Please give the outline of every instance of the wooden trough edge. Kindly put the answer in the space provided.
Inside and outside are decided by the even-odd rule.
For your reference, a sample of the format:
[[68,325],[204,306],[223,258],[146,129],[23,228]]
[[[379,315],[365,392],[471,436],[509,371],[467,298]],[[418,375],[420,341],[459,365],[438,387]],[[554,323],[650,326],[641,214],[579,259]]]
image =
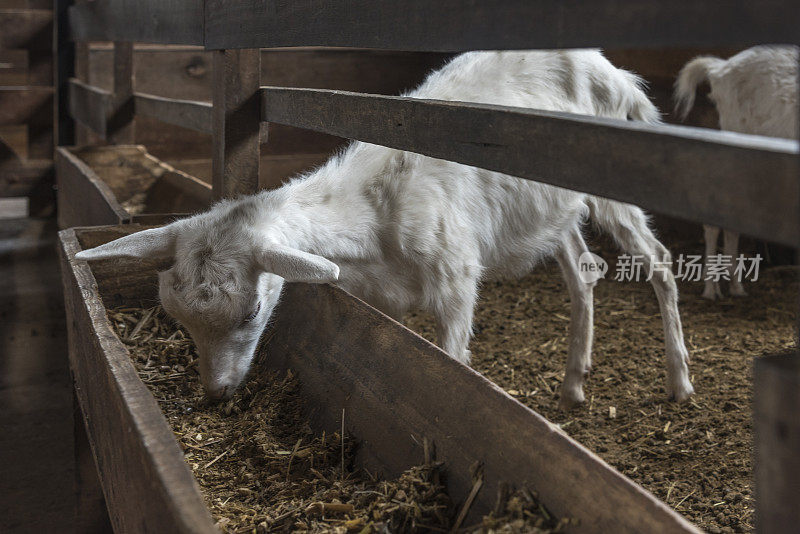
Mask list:
[[127,212],[118,202],[115,195],[107,184],[99,178],[92,168],[70,151],[69,147],[57,147],[55,159],[56,175],[58,186],[64,193],[58,195],[58,223],[60,228],[67,228],[80,225],[80,221],[90,219],[100,225],[111,224],[119,224],[129,222],[130,216]]
[[[359,460],[366,466],[392,476],[423,460],[422,440],[428,438],[447,467],[448,486],[455,501],[462,500],[473,486],[468,467],[477,461],[484,465],[484,484],[472,509],[473,520],[492,508],[501,482],[537,491],[544,502],[555,514],[579,520],[568,530],[576,532],[700,532],[695,526],[547,421],[470,368],[460,364],[432,344],[365,303],[332,285],[287,284],[268,343],[264,346],[266,366],[278,369],[291,368],[301,381],[303,394],[309,399],[314,423],[331,430],[339,428],[343,408],[347,428],[361,443]],[[129,526],[153,516],[170,519],[178,531],[208,532],[211,524],[195,481],[185,463],[171,431],[152,396],[136,374],[127,350],[110,329],[94,275],[88,264],[73,259],[81,248],[77,236],[94,237],[97,244],[144,228],[134,225],[69,229],[60,233],[63,271],[70,336],[70,359],[89,435],[115,526]],[[138,495],[143,489],[129,484],[143,468],[153,476],[159,491]],[[141,271],[155,270],[155,264],[142,261]],[[87,398],[87,390],[100,392],[102,397]],[[141,509],[149,509],[148,518],[141,518]]]
[[118,532],[147,532],[214,533],[213,521],[203,502],[198,485],[184,462],[183,455],[155,399],[136,373],[127,350],[111,329],[92,271],[86,263],[75,261],[73,256],[81,249],[74,229],[60,231],[60,249],[67,315],[70,363],[76,395],[79,402],[114,530]]

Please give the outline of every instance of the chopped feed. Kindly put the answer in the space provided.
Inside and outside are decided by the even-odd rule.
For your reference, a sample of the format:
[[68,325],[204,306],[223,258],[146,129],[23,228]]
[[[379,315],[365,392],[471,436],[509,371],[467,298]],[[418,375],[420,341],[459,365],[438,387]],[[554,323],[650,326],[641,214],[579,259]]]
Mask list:
[[[564,375],[570,310],[568,293],[556,264],[542,265],[520,281],[490,282],[483,286],[474,321],[476,334],[470,345],[473,367],[524,404],[537,411],[624,474],[633,479],[704,530],[713,533],[750,532],[753,528],[754,500],[752,480],[752,359],[794,347],[797,324],[798,267],[789,266],[762,267],[758,281],[745,284],[749,297],[710,302],[701,298],[702,282],[680,282],[680,310],[691,361],[689,366],[696,393],[689,402],[678,404],[666,401],[663,333],[657,300],[648,282],[614,282],[615,264],[610,262],[608,276],[595,287],[595,336],[592,371],[585,386],[586,403],[566,413],[558,409],[559,388]],[[419,313],[408,317],[407,326],[435,342],[433,319]],[[701,242],[672,247],[673,253],[702,254]],[[607,261],[617,255],[616,248],[601,241],[600,252]]]
[[464,505],[453,505],[442,482],[443,464],[432,461],[410,468],[395,480],[383,480],[353,466],[356,439],[339,433],[315,435],[304,416],[298,381],[291,373],[281,376],[273,372],[255,372],[231,400],[216,404],[205,401],[196,368],[197,360],[193,344],[183,329],[173,323],[160,308],[120,308],[109,311],[109,320],[128,349],[141,379],[147,384],[160,405],[199,484],[216,524],[225,532],[309,531],[314,532],[448,532],[458,526],[460,532],[559,532],[563,526],[526,490],[499,499],[497,510],[477,525],[462,525]]

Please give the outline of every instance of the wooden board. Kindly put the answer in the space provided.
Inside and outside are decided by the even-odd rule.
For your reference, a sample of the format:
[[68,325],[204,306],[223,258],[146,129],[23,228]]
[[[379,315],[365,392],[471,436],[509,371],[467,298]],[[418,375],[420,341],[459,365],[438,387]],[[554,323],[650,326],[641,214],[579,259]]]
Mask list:
[[756,358],[754,365],[754,401],[753,405],[756,508],[756,530],[762,533],[780,533],[794,531],[800,523],[800,509],[797,505],[800,494],[800,458],[797,453],[800,448],[800,354],[795,351],[787,351],[783,353]]
[[77,41],[131,41],[135,42],[198,45],[203,45],[203,15],[204,3],[191,0],[138,0],[134,2],[123,0],[106,0],[76,3],[69,9],[69,19],[72,38]]
[[757,237],[794,246],[800,243],[800,185],[797,179],[800,169],[797,142],[724,132],[489,105],[426,100],[307,89],[263,88],[262,119],[311,129],[484,168],[626,202],[669,215],[729,228]]
[[[184,462],[182,453],[157,403],[136,373],[127,351],[112,331],[105,315],[105,309],[96,289],[96,280],[85,262],[76,262],[73,258],[80,246],[73,230],[61,232],[61,257],[67,315],[70,365],[74,378],[76,391],[114,530],[120,532],[216,533],[209,512],[205,507],[196,482]],[[154,267],[146,262],[137,262],[136,271],[141,272]]]
[[[487,380],[379,312],[335,287],[289,284],[277,313],[274,334],[267,346],[269,364],[280,369],[291,367],[301,380],[302,390],[311,407],[315,431],[334,428],[345,408],[345,425],[361,441],[359,461],[379,472],[395,474],[423,460],[422,438],[433,441],[438,459],[447,464],[450,495],[461,501],[471,486],[468,467],[476,460],[484,463],[485,483],[473,507],[475,515],[492,508],[500,482],[536,489],[545,504],[558,514],[580,519],[573,532],[699,532],[686,520]],[[71,361],[79,392],[106,494],[124,471],[129,478],[125,493],[112,494],[108,502],[114,516],[129,517],[131,507],[155,506],[153,514],[165,524],[149,523],[157,531],[165,531],[178,520],[159,515],[178,510],[196,519],[201,515],[194,501],[175,507],[177,498],[195,501],[197,491],[163,416],[153,413],[153,398],[146,399],[124,346],[111,332],[102,307],[152,301],[156,296],[155,263],[120,260],[95,262],[90,266],[72,259],[77,250],[98,245],[142,228],[133,225],[64,231],[61,235],[70,333]],[[151,491],[164,502],[150,504],[153,496],[142,497],[137,491],[142,477],[153,481]],[[119,425],[129,430],[127,437],[120,436]],[[136,474],[131,463],[147,468]],[[158,448],[145,447],[158,442]]]
[[53,89],[49,87],[31,86],[21,87],[0,87],[0,125],[28,125],[28,154],[31,159],[52,159],[53,134],[52,122],[53,118]]
[[71,117],[90,129],[96,134],[105,139],[108,127],[108,114],[112,104],[112,93],[86,84],[76,79],[70,79],[69,84],[69,112]]
[[67,148],[59,147],[56,151],[56,178],[60,193],[57,197],[58,203],[58,222],[60,228],[68,228],[78,226],[120,224],[128,221],[130,216],[117,201],[115,195],[107,184],[97,176],[91,168]]
[[[370,50],[294,48],[261,50],[261,85],[322,88],[358,91],[380,94],[398,94],[419,84],[429,72],[441,66],[449,55],[434,53],[416,53]],[[211,102],[212,97],[212,54],[198,47],[149,45],[137,44],[134,51],[134,70],[137,92],[169,98]],[[90,71],[86,79],[90,84],[108,90],[112,89],[112,49],[108,43],[89,43]]]
[[53,162],[49,160],[30,160],[24,161],[15,159],[0,162],[0,197],[26,197],[37,196],[43,199],[51,197],[53,193],[52,187],[53,181]]
[[28,85],[28,55],[30,53],[26,50],[0,50],[0,85],[7,86],[21,86]]
[[53,16],[51,10],[9,9],[0,11],[0,49],[21,49],[50,51],[52,40],[52,26]]
[[716,0],[703,0],[692,2],[666,2],[659,0],[597,0],[591,1],[537,0],[496,0],[490,3],[471,0],[405,0],[357,0],[288,2],[283,0],[209,0],[205,3],[206,47],[210,49],[300,46],[333,46],[403,50],[452,51],[475,50],[602,47],[714,46],[745,46],[764,43],[798,43],[797,22],[800,18],[800,3],[777,0],[725,2],[723,9]]
[[0,159],[5,160],[13,158],[24,160],[28,159],[28,126],[23,124],[21,125],[0,125]]
[[208,134],[212,132],[213,112],[212,103],[186,100],[180,100],[139,93],[134,93],[134,106],[136,115],[145,115],[160,121]]
[[176,214],[188,215],[205,208],[211,204],[210,186],[152,157],[140,146],[118,146],[75,148],[59,147],[56,154],[57,178],[60,192],[58,196],[59,216],[59,227],[64,228],[79,226],[115,224],[132,222],[134,215],[125,206],[125,201],[141,193],[142,213],[152,222],[162,222]]

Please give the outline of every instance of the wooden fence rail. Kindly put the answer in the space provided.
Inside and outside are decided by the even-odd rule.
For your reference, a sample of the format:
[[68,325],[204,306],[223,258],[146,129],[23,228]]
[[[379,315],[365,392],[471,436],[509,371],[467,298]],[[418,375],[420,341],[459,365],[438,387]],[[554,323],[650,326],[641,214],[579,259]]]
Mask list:
[[445,159],[631,203],[666,214],[738,230],[751,235],[792,245],[800,243],[800,190],[797,142],[687,127],[645,123],[462,102],[448,102],[322,90],[263,87],[262,92],[262,120],[290,125]]

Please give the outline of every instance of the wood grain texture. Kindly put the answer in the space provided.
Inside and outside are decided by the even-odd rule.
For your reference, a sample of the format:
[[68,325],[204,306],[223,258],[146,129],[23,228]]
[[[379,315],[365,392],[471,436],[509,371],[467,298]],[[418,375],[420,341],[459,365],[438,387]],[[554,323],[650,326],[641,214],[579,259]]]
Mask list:
[[798,147],[797,142],[669,125],[650,125],[645,123],[460,102],[446,102],[320,90],[263,88],[262,119],[401,149],[484,168],[639,205],[653,211],[736,230],[757,237],[791,245],[800,244],[800,196]]
[[796,351],[757,358],[754,363],[754,399],[753,412],[755,451],[756,527],[758,533],[780,533],[795,531],[800,523],[800,509],[797,505],[800,494],[800,458],[797,453],[800,449],[800,355]]
[[30,197],[34,196],[51,197],[53,193],[52,186],[54,180],[53,175],[53,162],[49,160],[25,160],[12,159],[0,162],[0,197]]
[[65,147],[59,147],[56,151],[56,177],[59,190],[58,201],[58,221],[60,229],[81,226],[121,224],[128,221],[130,217],[126,210],[120,205],[111,189],[87,164]]
[[192,0],[106,0],[75,3],[69,10],[69,20],[72,38],[77,41],[129,41],[134,42],[197,45],[203,45],[203,13],[204,3]]
[[290,368],[299,378],[304,396],[312,408],[315,422],[329,431],[335,430],[344,408],[346,429],[360,439],[361,460],[368,468],[393,476],[423,459],[423,438],[433,442],[438,458],[446,463],[449,494],[457,501],[463,500],[472,486],[469,467],[478,460],[484,464],[484,484],[472,509],[472,521],[479,521],[481,514],[493,509],[499,485],[504,482],[537,491],[544,503],[559,516],[576,518],[581,522],[574,532],[698,532],[686,520],[553,426],[474,371],[450,358],[441,350],[369,306],[333,286],[287,284],[266,350],[266,365],[280,369]]
[[133,98],[134,75],[133,66],[133,44],[129,42],[115,42],[113,46],[114,53],[113,74],[113,86],[111,106],[108,112],[107,128],[110,141],[116,144],[129,144],[135,142],[134,103]]
[[718,2],[665,2],[658,0],[501,0],[490,2],[471,0],[408,0],[402,3],[391,0],[352,0],[332,2],[324,0],[297,2],[289,0],[208,0],[205,5],[206,47],[211,49],[300,46],[331,46],[409,50],[444,51],[598,47],[713,46],[746,46],[763,43],[797,43],[800,37],[796,23],[800,18],[800,3],[777,0],[766,0],[759,2],[727,1],[722,8]]
[[108,131],[108,114],[113,102],[113,95],[109,92],[86,84],[76,79],[70,79],[69,84],[69,114],[74,119],[90,129],[101,138],[105,139]]
[[[73,229],[61,232],[61,262],[64,281],[69,343],[70,366],[75,380],[75,389],[98,470],[113,527],[116,532],[141,532],[216,533],[210,515],[203,502],[198,486],[183,459],[183,455],[157,403],[136,373],[126,349],[113,332],[107,320],[103,303],[97,292],[97,283],[88,265],[74,260],[74,254],[81,249]],[[147,271],[147,262],[138,262],[139,272]]]
[[7,86],[21,86],[28,85],[29,75],[29,63],[28,65],[29,53],[27,50],[0,50],[0,85]]
[[208,134],[212,134],[213,112],[212,103],[187,100],[181,100],[140,93],[135,93],[134,98],[135,114],[148,116],[170,124]]
[[51,47],[53,14],[51,10],[33,9],[12,9],[0,10],[0,49],[23,49],[49,51]]
[[[136,192],[144,193],[144,209],[140,221],[146,215],[149,222],[162,222],[177,215],[187,216],[207,208],[211,203],[211,189],[209,185],[162,162],[144,152],[143,147],[118,145],[79,150],[72,147],[60,147],[56,154],[56,165],[59,188],[58,202],[59,212],[58,219],[60,228],[130,223],[134,218],[120,203]],[[90,162],[103,152],[105,161],[114,165],[128,164],[149,180],[146,191],[140,179],[123,182],[118,174],[96,171]],[[96,168],[108,170],[108,166],[94,164]],[[149,171],[142,173],[144,166]]]
[[28,156],[33,159],[52,159],[53,135],[53,91],[52,87],[30,86],[21,87],[0,87],[0,124],[7,125],[28,125]]
[[260,75],[260,52],[255,49],[243,50],[227,50],[214,52],[214,66],[212,157],[213,162],[212,177],[212,189],[216,199],[234,197],[238,195],[255,193],[258,189],[261,139],[259,83]]

